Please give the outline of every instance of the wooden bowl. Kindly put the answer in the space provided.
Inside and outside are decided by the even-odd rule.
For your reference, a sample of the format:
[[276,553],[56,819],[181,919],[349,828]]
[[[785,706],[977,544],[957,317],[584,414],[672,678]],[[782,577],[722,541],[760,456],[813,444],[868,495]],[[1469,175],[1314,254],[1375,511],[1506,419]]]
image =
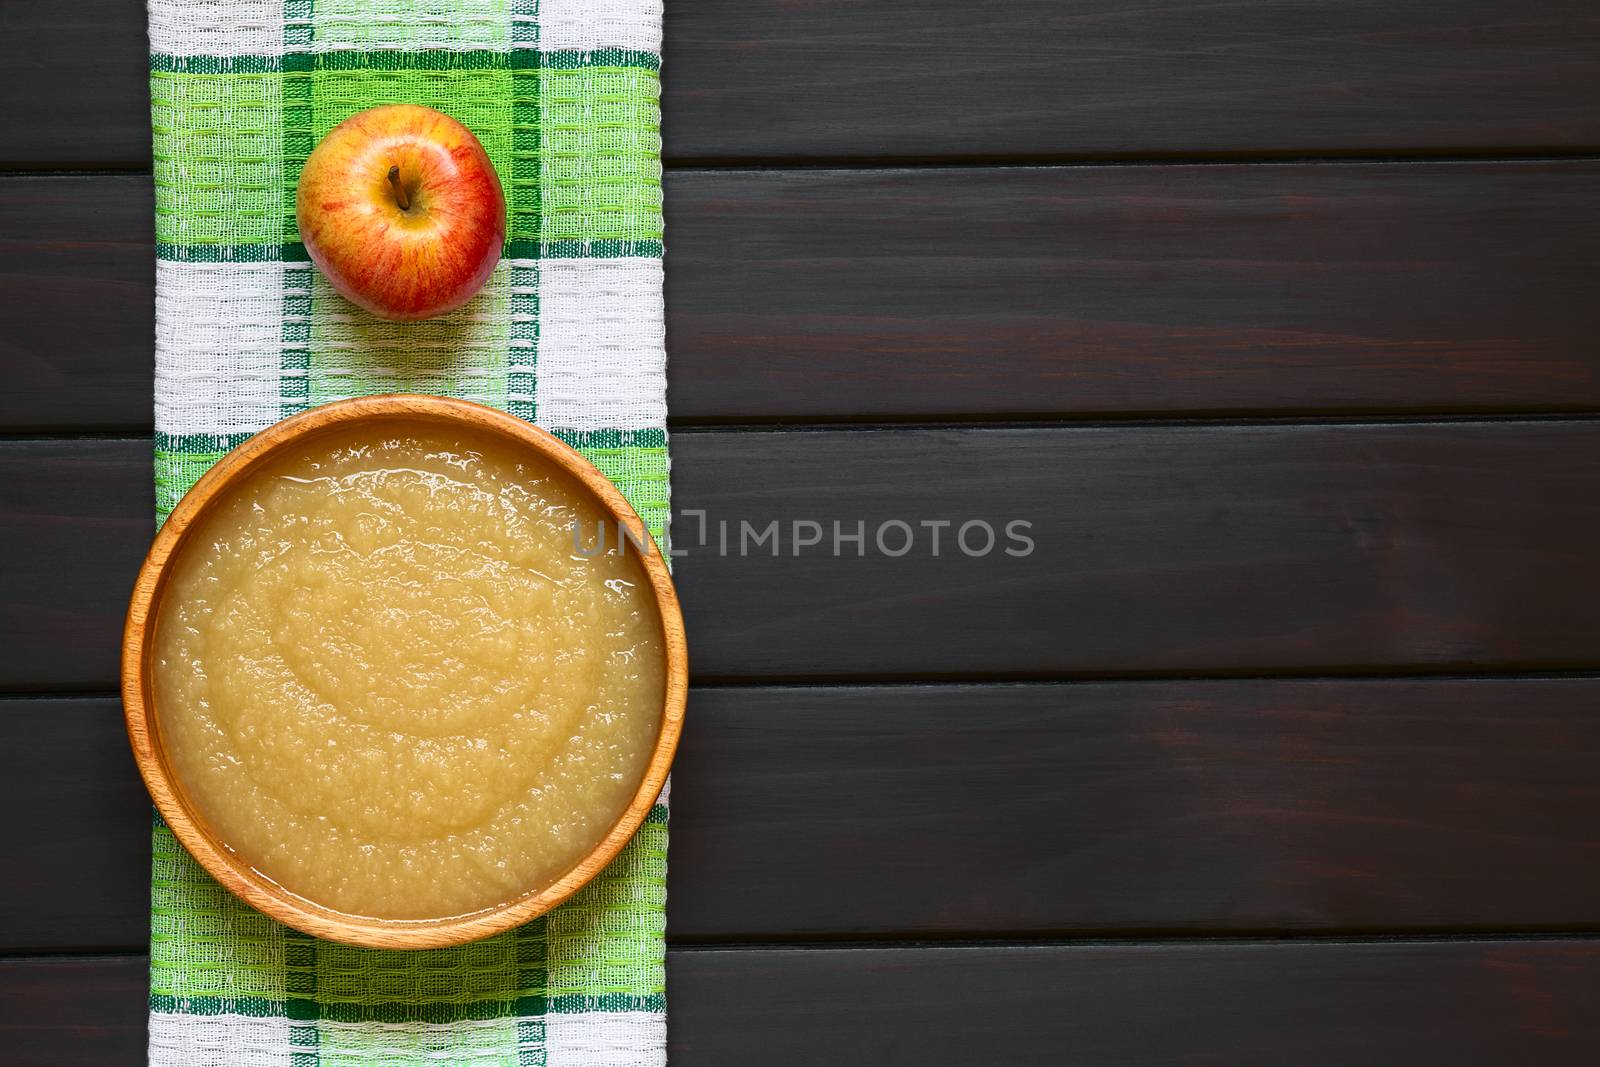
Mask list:
[[374,421],[440,424],[497,435],[571,474],[614,517],[644,539],[645,525],[615,486],[581,455],[547,433],[503,412],[461,400],[415,395],[389,395],[335,402],[284,420],[245,441],[214,465],[180,502],[154,540],[139,573],[131,599],[124,633],[121,675],[126,724],[135,759],[156,806],[175,836],[215,879],[254,908],[301,931],[325,939],[372,948],[424,948],[454,945],[493,935],[533,919],[566,900],[607,865],[642,824],[665,782],[683,725],[688,669],[682,616],[672,582],[659,551],[640,554],[661,619],[666,675],[660,732],[642,781],[627,808],[595,849],[553,883],[503,905],[464,916],[418,920],[379,919],[338,912],[295,895],[251,867],[215,837],[198,814],[165,756],[153,692],[151,663],[155,627],[172,564],[195,525],[233,488],[285,449],[337,427]]

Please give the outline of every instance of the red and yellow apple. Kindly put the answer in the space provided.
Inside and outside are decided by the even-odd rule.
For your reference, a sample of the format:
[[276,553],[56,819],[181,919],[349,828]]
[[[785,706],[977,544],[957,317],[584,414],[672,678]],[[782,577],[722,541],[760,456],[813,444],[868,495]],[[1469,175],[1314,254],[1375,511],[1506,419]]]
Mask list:
[[482,145],[468,129],[449,116],[424,106],[384,105],[353,115],[329,132],[307,159],[297,187],[297,219],[301,237],[313,262],[342,296],[383,318],[405,321],[435,317],[460,307],[479,291],[499,261],[506,230],[506,205],[500,181]]

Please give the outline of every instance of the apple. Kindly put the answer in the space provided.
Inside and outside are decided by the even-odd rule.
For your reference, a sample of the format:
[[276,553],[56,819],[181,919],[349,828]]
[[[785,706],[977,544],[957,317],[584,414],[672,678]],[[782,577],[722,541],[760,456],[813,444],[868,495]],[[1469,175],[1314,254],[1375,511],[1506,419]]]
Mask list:
[[328,133],[307,159],[297,187],[296,209],[299,232],[311,258],[337,291],[357,305],[383,318],[402,321],[432,318],[460,307],[481,289],[500,258],[506,230],[506,205],[501,183],[478,138],[453,118],[425,106],[399,104],[376,107],[351,116]]

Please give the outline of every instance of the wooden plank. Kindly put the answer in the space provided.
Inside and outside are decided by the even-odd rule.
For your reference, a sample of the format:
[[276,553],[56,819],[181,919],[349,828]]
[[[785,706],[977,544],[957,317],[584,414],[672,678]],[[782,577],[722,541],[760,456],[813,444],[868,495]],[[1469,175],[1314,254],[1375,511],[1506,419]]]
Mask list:
[[1600,310],[1586,295],[1600,265],[1600,214],[1589,207],[1600,164],[1102,167],[680,174],[669,182],[668,298],[673,410],[678,419],[974,417],[1150,413],[1556,410],[1600,407]]
[[0,833],[0,846],[7,856],[7,875],[0,883],[0,906],[10,910],[0,921],[0,951],[17,952],[131,948],[146,945],[149,933],[151,804],[135,768],[122,725],[120,702],[112,699],[0,700],[0,796],[15,807]]
[[0,444],[0,482],[7,490],[0,502],[0,545],[10,563],[0,577],[0,692],[37,689],[115,691],[122,620],[134,577],[155,529],[150,441],[146,440],[9,441]]
[[1046,931],[1074,935],[1365,930],[1524,929],[1570,930],[1600,928],[1600,838],[1597,833],[1600,680],[1182,682],[1031,686],[818,687],[697,689],[674,781],[669,930],[683,941],[835,935],[953,936]]
[[[1030,168],[676,173],[669,177],[671,401],[677,423],[738,420],[956,418],[1196,413],[1569,411],[1600,409],[1600,307],[1587,295],[1600,265],[1600,214],[1590,209],[1600,163]],[[0,355],[10,387],[0,399],[0,426],[14,430],[150,429],[152,356],[151,200],[147,177],[0,178],[0,243],[11,300],[0,304]]]
[[[1600,533],[1600,422],[1536,420],[1429,424],[1181,424],[1084,427],[680,432],[673,437],[676,504],[707,513],[703,545],[694,515],[679,518],[674,545],[696,679],[861,679],[1568,669],[1600,667],[1600,573],[1588,561]],[[132,575],[150,534],[148,439],[0,441],[0,550],[15,566],[0,583],[0,692],[114,690],[117,636]],[[763,537],[773,522],[782,541],[739,546],[742,522]],[[865,543],[832,542],[832,523]],[[718,554],[724,521],[731,549]]]
[[[1533,421],[1418,425],[1188,425],[678,434],[674,475],[677,506],[706,511],[709,546],[701,548],[694,518],[680,520],[674,546],[691,554],[679,567],[693,662],[702,678],[922,678],[1576,668],[1600,666],[1600,571],[1588,564],[1600,531],[1600,504],[1587,489],[1600,477],[1600,422]],[[785,539],[776,558],[763,546],[717,555],[724,520],[736,534],[777,521]],[[812,533],[805,522],[821,524],[823,548],[794,548]],[[868,545],[833,542],[833,523],[845,534],[866,532]],[[997,533],[991,550],[982,524],[971,527],[964,549],[949,535],[984,522]],[[1019,520],[1033,551],[1005,534]],[[935,556],[932,522],[950,522]],[[915,540],[904,556],[905,534],[893,522],[909,524]]]
[[1497,0],[1450,0],[1422,5],[1356,0],[1325,8],[1291,0],[1240,0],[1220,9],[1206,5],[1132,6],[1112,0],[1020,0],[978,5],[951,0],[695,0],[668,5],[665,122],[669,158],[1124,156],[1234,152],[1390,151],[1594,145],[1600,138],[1600,115],[1586,105],[1600,90],[1600,19],[1585,0],[1538,0],[1512,10]]
[[[1600,740],[1600,678],[1555,680],[1235,681],[1055,685],[696,688],[674,778],[669,932],[674,942],[852,937],[1292,933],[1346,931],[1574,930],[1600,928],[1600,843],[1594,832]],[[14,873],[0,884],[0,952],[136,949],[148,934],[149,812],[112,698],[0,701],[0,802],[17,815],[0,824],[0,849]]]
[[0,306],[0,368],[13,385],[0,400],[0,427],[14,432],[119,427],[150,429],[153,399],[154,280],[153,193],[149,176],[0,177],[0,282],[10,295]]
[[7,1061],[32,1067],[114,1067],[146,1063],[147,961],[142,955],[121,957],[0,960],[0,1036],[5,1040]]
[[[1588,940],[1446,942],[1004,946],[678,950],[668,954],[669,1056],[675,1067],[747,1067],[756,1048],[764,1067],[951,1065],[981,1063],[1051,1067],[1066,1061],[1126,1065],[1276,1065],[1467,1063],[1486,1067],[1590,1065],[1600,1032],[1600,947]],[[103,1067],[144,1062],[143,957],[0,961],[0,1029],[20,1063]]]
[[[1222,9],[1194,4],[1145,9],[1107,0],[1008,0],[1000,6],[932,0],[685,0],[667,6],[665,121],[668,159],[1129,156],[1244,152],[1455,151],[1593,146],[1600,141],[1600,118],[1589,104],[1600,90],[1600,23],[1586,0],[1536,0],[1511,9],[1499,0],[1447,0],[1426,5],[1354,0],[1335,6],[1309,6],[1297,0],[1239,0]],[[8,5],[0,61],[21,107],[0,164],[139,165],[149,157],[143,6],[135,0],[19,0]]]
[[6,100],[16,136],[0,154],[0,167],[42,167],[149,166],[151,150],[148,49],[144,4],[136,0],[76,0],[68,5],[44,0],[14,0],[5,4],[0,42],[0,98]]
[[897,949],[739,950],[681,953],[669,957],[672,1062],[678,1067],[745,1064],[756,1047],[764,1067],[1002,1063],[1051,1067],[1066,1063],[1137,1065],[1282,1065],[1469,1063],[1480,1065],[1590,1064],[1599,1037],[1595,1008],[1600,1005],[1600,948],[1592,942],[1494,942],[1489,943],[1093,945]]

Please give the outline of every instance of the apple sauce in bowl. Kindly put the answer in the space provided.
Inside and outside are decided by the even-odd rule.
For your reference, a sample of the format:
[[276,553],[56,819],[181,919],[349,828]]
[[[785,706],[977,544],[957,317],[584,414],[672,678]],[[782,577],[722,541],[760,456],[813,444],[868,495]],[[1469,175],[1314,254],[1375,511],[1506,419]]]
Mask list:
[[[308,932],[361,944],[436,946],[487,935],[547,909],[603,866],[637,827],[661,787],[681,721],[684,675],[681,624],[662,562],[619,493],[576,454],[508,415],[456,401],[394,397],[346,402],[308,412],[252,439],[207,475],[169,520],[142,577],[125,668],[130,735],[159,808],[197,858],[247,901]],[[639,541],[617,536],[621,521]]]

